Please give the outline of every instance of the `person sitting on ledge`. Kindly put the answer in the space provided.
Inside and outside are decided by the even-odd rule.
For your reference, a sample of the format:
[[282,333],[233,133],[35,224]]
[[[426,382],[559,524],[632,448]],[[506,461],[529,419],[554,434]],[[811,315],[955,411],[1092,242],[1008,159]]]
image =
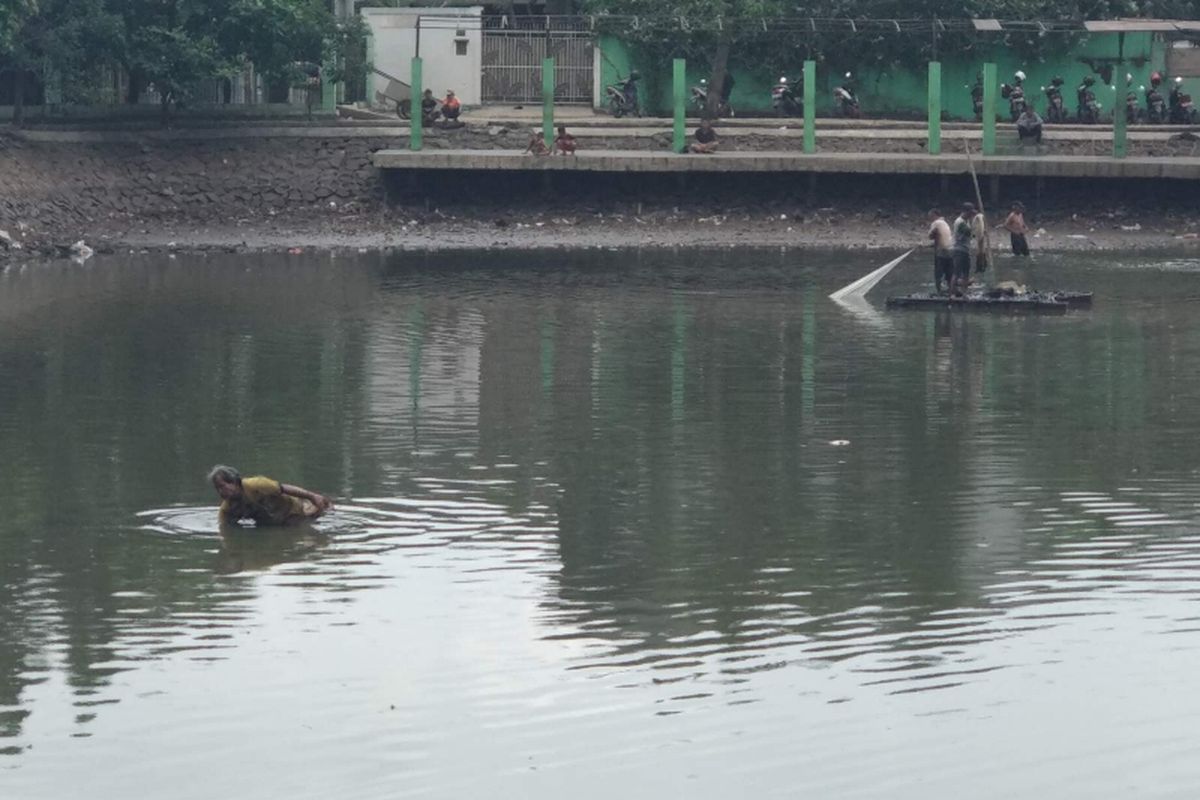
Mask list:
[[555,151],[564,156],[571,155],[575,155],[577,145],[575,137],[568,133],[565,125],[559,125],[557,135],[554,141]]
[[1027,140],[1032,140],[1034,144],[1041,145],[1043,120],[1030,106],[1026,106],[1016,123],[1021,144],[1025,144]]
[[706,117],[702,119],[699,126],[694,134],[694,142],[689,146],[689,151],[693,153],[704,154],[710,154],[715,153],[719,144],[719,141],[711,124],[711,120]]
[[280,526],[315,520],[333,507],[328,498],[300,487],[281,483],[265,476],[243,477],[235,468],[218,464],[210,471],[208,477],[222,500],[219,512],[221,523],[236,524],[245,519],[251,519],[259,526]]
[[448,89],[445,98],[442,102],[441,107],[441,113],[443,117],[447,122],[454,123],[458,122],[461,111],[461,104],[453,90]]
[[527,146],[523,152],[539,156],[545,156],[550,154],[550,150],[546,146],[541,130],[535,129],[532,134]]
[[438,102],[434,96],[431,89],[425,89],[422,95],[421,104],[421,117],[423,126],[429,126],[439,117]]

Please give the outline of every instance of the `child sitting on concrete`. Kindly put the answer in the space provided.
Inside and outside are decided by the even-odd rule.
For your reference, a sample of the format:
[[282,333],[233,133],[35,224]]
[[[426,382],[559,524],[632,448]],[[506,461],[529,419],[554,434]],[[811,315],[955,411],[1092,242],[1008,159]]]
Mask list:
[[567,132],[565,125],[558,125],[558,134],[554,141],[555,149],[564,156],[569,155],[575,155],[577,146],[575,138]]
[[534,130],[525,150],[522,152],[540,156],[545,156],[550,154],[540,130]]

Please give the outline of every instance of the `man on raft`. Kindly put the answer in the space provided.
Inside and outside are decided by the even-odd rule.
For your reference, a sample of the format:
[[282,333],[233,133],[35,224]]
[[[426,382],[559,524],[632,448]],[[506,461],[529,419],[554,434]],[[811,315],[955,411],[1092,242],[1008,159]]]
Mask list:
[[259,526],[280,526],[315,520],[333,507],[331,501],[324,496],[294,485],[284,484],[264,476],[243,477],[235,468],[218,464],[211,470],[208,477],[222,500],[219,512],[221,522],[235,524],[244,519],[251,519]]

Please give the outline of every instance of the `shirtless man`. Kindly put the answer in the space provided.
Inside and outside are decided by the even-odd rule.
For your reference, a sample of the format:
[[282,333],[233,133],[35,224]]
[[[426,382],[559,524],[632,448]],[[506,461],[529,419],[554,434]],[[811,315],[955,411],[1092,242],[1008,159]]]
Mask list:
[[1010,235],[1011,248],[1014,255],[1021,256],[1029,256],[1030,252],[1027,240],[1028,229],[1024,216],[1024,205],[1019,202],[1014,202],[1004,224]]
[[243,477],[235,468],[218,464],[211,470],[208,477],[222,500],[219,512],[221,522],[236,524],[244,519],[251,519],[259,526],[279,526],[314,520],[333,507],[328,498],[300,487],[281,483],[263,476]]
[[934,209],[929,212],[930,227],[928,235],[933,247],[934,263],[935,289],[939,294],[942,290],[943,280],[948,293],[953,289],[954,279],[953,235],[949,224],[938,210]]

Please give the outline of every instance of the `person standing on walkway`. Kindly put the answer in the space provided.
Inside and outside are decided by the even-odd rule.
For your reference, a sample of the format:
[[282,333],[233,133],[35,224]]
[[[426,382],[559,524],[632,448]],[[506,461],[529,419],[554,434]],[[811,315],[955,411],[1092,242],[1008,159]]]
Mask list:
[[1012,251],[1015,256],[1029,256],[1030,252],[1027,241],[1028,229],[1024,217],[1024,205],[1019,202],[1014,202],[1004,224],[1005,229],[1009,230]]
[[980,216],[972,203],[964,203],[962,213],[957,217],[952,226],[953,242],[953,281],[951,287],[951,294],[964,294],[970,279],[971,267],[971,259],[975,237],[974,219]]
[[943,279],[948,292],[952,290],[954,277],[953,246],[953,235],[949,224],[936,208],[929,211],[930,226],[928,234],[933,250],[935,289],[939,294],[942,290]]

